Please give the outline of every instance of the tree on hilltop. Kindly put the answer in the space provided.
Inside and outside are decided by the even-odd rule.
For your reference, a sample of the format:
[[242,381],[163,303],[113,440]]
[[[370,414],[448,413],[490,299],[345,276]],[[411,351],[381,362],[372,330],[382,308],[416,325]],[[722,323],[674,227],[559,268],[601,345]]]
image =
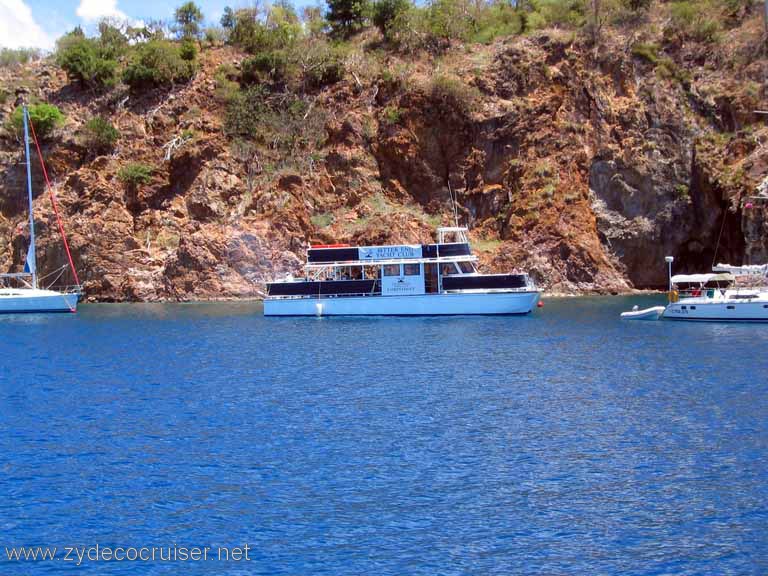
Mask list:
[[203,15],[199,7],[194,2],[190,1],[185,3],[176,9],[174,18],[177,25],[177,32],[183,38],[199,38],[201,25],[203,19]]
[[365,21],[368,5],[367,0],[327,0],[328,10],[327,19],[331,27],[331,32],[333,36],[346,39],[363,28]]

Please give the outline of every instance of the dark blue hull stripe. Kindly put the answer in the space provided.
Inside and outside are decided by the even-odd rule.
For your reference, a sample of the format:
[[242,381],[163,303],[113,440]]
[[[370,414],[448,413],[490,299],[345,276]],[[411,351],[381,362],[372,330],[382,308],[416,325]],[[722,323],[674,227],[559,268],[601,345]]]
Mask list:
[[18,310],[12,311],[0,310],[0,314],[24,314],[47,313],[73,313],[77,310],[63,309],[46,309],[44,310]]
[[324,313],[320,315],[314,314],[266,314],[263,316],[272,318],[285,317],[290,317],[294,318],[299,317],[316,317],[320,318],[333,317],[377,317],[381,318],[392,317],[431,317],[435,318],[442,317],[471,316],[522,316],[530,314],[533,310],[526,312],[510,312],[488,313],[460,313],[442,314],[438,313],[408,314],[330,314]]
[[717,322],[729,322],[727,323],[738,322],[764,323],[768,322],[768,318],[701,318],[664,316],[664,320],[683,321],[694,321]]

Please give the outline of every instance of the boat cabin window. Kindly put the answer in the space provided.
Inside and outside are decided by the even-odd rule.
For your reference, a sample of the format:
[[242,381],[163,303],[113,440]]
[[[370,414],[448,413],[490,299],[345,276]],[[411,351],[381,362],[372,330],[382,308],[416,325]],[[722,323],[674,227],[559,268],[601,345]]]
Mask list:
[[443,276],[454,275],[460,274],[460,270],[457,267],[455,263],[451,262],[452,263],[446,263],[442,264],[441,269],[441,273]]
[[416,276],[420,275],[420,265],[417,263],[409,263],[403,265],[404,275],[409,276]]
[[337,280],[358,280],[362,279],[363,271],[361,267],[355,266],[351,266],[338,269],[335,275]]
[[364,266],[364,279],[376,279],[380,277],[380,266]]
[[475,272],[475,270],[473,266],[470,262],[458,262],[459,269],[460,269],[462,273],[467,274]]
[[385,264],[383,272],[384,276],[400,276],[400,265],[394,264],[386,265]]

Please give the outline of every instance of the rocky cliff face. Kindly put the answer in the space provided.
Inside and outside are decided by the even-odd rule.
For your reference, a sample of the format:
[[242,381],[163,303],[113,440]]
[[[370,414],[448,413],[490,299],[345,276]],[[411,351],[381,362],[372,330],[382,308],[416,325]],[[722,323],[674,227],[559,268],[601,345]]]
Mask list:
[[[553,30],[476,46],[454,46],[439,58],[388,53],[376,74],[350,73],[340,82],[313,95],[312,105],[325,111],[323,152],[300,169],[267,165],[265,152],[231,142],[223,133],[224,104],[214,97],[216,68],[223,63],[238,65],[244,56],[228,46],[204,50],[201,71],[190,84],[137,97],[118,90],[97,96],[68,84],[62,71],[46,61],[0,71],[0,83],[11,96],[0,108],[4,118],[22,96],[55,102],[67,115],[67,123],[44,148],[77,265],[89,298],[97,300],[177,300],[259,296],[266,279],[298,271],[310,241],[369,243],[430,241],[435,225],[453,222],[451,198],[456,197],[459,222],[468,224],[486,270],[525,269],[552,292],[616,292],[665,285],[664,255],[675,255],[681,271],[705,271],[716,261],[768,262],[765,200],[751,198],[766,176],[768,131],[756,110],[766,109],[760,18],[753,14],[732,28],[718,45],[664,45],[663,65],[633,53],[632,45],[655,41],[624,30],[607,33],[598,52],[572,34]],[[16,271],[22,267],[26,234],[23,160],[18,142],[6,135],[0,155],[0,268]],[[40,267],[51,272],[66,262],[37,165],[34,172]],[[94,114],[108,116],[123,135],[113,155],[94,157],[77,136],[79,127]],[[155,167],[149,184],[128,187],[115,176],[128,161],[140,161]],[[434,85],[436,73],[460,80],[464,91]],[[364,37],[358,51],[366,54]]]

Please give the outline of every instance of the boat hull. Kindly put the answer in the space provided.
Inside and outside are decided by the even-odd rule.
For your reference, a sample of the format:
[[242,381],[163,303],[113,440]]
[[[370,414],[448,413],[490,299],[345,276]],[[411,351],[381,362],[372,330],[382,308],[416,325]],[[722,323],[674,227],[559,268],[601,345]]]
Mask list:
[[426,295],[305,298],[287,298],[265,299],[264,304],[264,316],[429,316],[452,315],[506,315],[530,313],[537,303],[540,295],[538,291],[513,292],[433,294]]
[[76,312],[79,295],[74,293],[61,293],[45,290],[19,290],[6,290],[0,291],[0,314],[45,313]]
[[669,304],[666,308],[663,315],[664,319],[683,321],[739,322],[768,322],[768,300],[764,299],[746,302],[729,300],[714,302],[697,302],[690,299],[683,301]]

